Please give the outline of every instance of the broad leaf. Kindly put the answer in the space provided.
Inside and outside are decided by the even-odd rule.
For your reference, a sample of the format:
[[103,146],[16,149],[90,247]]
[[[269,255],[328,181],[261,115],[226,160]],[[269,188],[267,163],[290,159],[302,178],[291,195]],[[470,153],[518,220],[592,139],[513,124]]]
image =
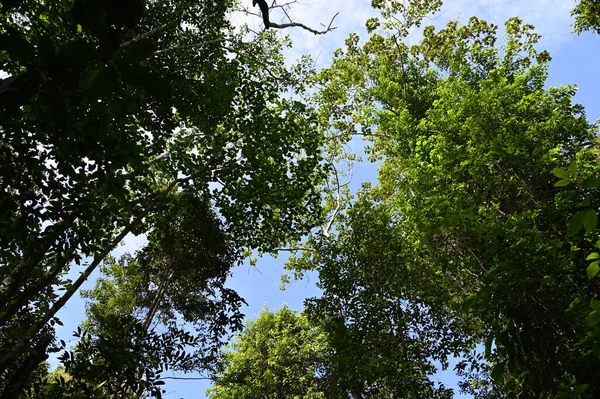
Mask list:
[[592,232],[596,227],[598,223],[598,217],[597,212],[593,209],[588,209],[585,213],[585,215],[583,221],[583,225],[588,232]]
[[600,177],[590,176],[582,181],[581,186],[585,188],[596,188],[600,186]]
[[569,177],[569,173],[565,170],[560,168],[556,168],[553,170],[553,174],[557,177],[561,179],[568,179]]
[[599,262],[597,261],[593,262],[586,268],[586,270],[589,280],[595,277],[598,273],[600,270]]

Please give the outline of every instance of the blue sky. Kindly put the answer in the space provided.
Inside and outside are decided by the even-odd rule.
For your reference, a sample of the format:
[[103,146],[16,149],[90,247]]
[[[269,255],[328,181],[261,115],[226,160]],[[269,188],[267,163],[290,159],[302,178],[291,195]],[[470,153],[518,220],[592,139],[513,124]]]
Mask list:
[[[527,23],[532,23],[543,36],[540,47],[549,50],[553,58],[550,67],[549,86],[576,84],[579,90],[575,100],[584,105],[590,122],[600,119],[600,36],[589,34],[576,35],[572,33],[570,10],[574,7],[576,1],[570,0],[470,0],[447,0],[440,14],[430,20],[430,24],[443,25],[447,20],[458,19],[465,21],[472,15],[502,25],[505,20],[513,16],[519,16]],[[302,0],[292,8],[292,15],[296,20],[312,26],[327,25],[335,13],[339,12],[334,25],[338,28],[326,36],[316,36],[302,30],[288,29],[279,34],[291,34],[295,46],[288,54],[290,61],[303,54],[311,54],[318,67],[328,66],[333,50],[343,45],[344,38],[351,32],[357,32],[365,38],[364,21],[375,14],[368,0],[332,0],[317,2],[313,0]],[[236,268],[229,284],[245,298],[249,305],[245,310],[246,318],[253,319],[267,302],[272,310],[279,308],[284,302],[294,309],[300,310],[305,298],[318,295],[315,274],[302,281],[294,282],[284,291],[279,290],[285,257],[283,253],[278,259],[267,257],[260,259],[256,267],[246,265]],[[166,398],[205,398],[204,392],[210,383],[202,381],[177,381],[168,383]],[[59,333],[64,337],[70,338],[72,332],[83,318],[85,302],[77,296],[59,314],[65,325]],[[357,188],[364,181],[376,181],[376,169],[374,165],[362,164],[356,166],[352,187]],[[116,255],[128,251],[132,252],[144,245],[144,237],[129,237],[124,245],[117,250]],[[260,18],[236,14],[231,17],[238,24],[246,22],[257,29],[261,28]],[[436,377],[449,386],[453,386],[453,373],[445,372]],[[416,31],[409,40],[419,40]],[[90,288],[93,284],[93,277],[84,287]],[[251,5],[251,0],[242,0],[243,5]]]

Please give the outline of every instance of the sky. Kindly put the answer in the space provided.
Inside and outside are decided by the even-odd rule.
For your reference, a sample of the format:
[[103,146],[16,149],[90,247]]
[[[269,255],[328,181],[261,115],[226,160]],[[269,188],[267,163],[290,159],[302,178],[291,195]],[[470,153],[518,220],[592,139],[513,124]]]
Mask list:
[[[446,0],[441,12],[425,21],[426,25],[442,26],[449,20],[467,21],[473,15],[502,26],[503,22],[512,16],[519,16],[524,22],[533,24],[542,37],[539,47],[548,50],[553,58],[550,65],[548,87],[574,83],[579,89],[574,101],[586,106],[588,120],[593,121],[600,119],[600,78],[600,36],[589,34],[576,35],[572,33],[572,18],[569,11],[577,4],[574,0]],[[292,28],[279,31],[280,35],[291,35],[294,45],[287,55],[290,62],[304,54],[311,54],[317,68],[328,67],[334,49],[344,46],[344,40],[350,32],[356,32],[363,38],[367,37],[364,24],[367,18],[376,15],[368,0],[300,0],[291,7],[290,16],[297,22],[316,28],[329,25],[332,17],[338,13],[333,24],[337,28],[326,35],[316,35],[297,28]],[[285,291],[280,290],[280,277],[284,273],[283,266],[286,257],[284,253],[277,259],[267,257],[260,259],[255,267],[244,265],[235,269],[228,284],[249,302],[245,312],[247,319],[254,319],[267,302],[271,310],[277,310],[283,302],[293,309],[301,310],[304,299],[320,294],[315,284],[317,276],[313,275],[289,285]],[[211,385],[205,381],[170,381],[166,386],[166,399],[193,398],[205,398],[204,391]],[[59,334],[67,339],[84,316],[84,301],[77,297],[67,304],[58,315],[65,324]],[[365,163],[356,165],[352,186],[355,190],[365,181],[376,182],[376,167]],[[256,31],[262,29],[262,21],[258,16],[235,13],[231,17],[235,24],[247,23]],[[115,256],[127,251],[132,252],[146,244],[144,237],[128,237],[123,245],[115,251]],[[451,387],[455,387],[455,379],[451,370],[437,374],[435,378]],[[252,9],[251,0],[241,0],[242,5],[256,12],[258,8]],[[413,31],[408,41],[418,42],[419,33]],[[83,287],[90,289],[93,285],[94,275]],[[286,22],[275,15],[271,17],[273,22]],[[470,396],[461,396],[456,389],[456,398],[467,398]]]

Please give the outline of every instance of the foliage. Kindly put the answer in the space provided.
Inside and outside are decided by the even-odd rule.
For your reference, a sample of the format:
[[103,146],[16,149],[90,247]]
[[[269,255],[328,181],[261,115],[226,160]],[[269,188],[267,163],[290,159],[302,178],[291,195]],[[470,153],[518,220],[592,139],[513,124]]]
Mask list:
[[36,394],[46,397],[95,397],[99,395],[138,397],[143,393],[155,397],[163,396],[161,373],[171,369],[183,372],[206,372],[212,368],[219,348],[230,333],[241,329],[241,315],[239,310],[243,300],[224,285],[231,268],[240,258],[227,235],[222,230],[222,224],[205,201],[188,192],[183,192],[172,199],[171,208],[163,221],[149,236],[149,244],[134,257],[126,253],[119,261],[110,257],[102,268],[104,273],[96,282],[96,287],[83,293],[88,300],[87,317],[83,327],[74,334],[79,340],[74,349],[66,351],[59,357],[69,378],[65,381],[53,379],[37,384]]
[[576,33],[581,33],[585,31],[592,31],[600,35],[600,1],[596,0],[580,0],[572,12],[572,14],[575,18],[574,29]]
[[[287,69],[281,51],[290,44],[267,31],[247,41],[231,27],[227,19],[232,1],[128,1],[88,0],[43,2],[32,0],[5,2],[0,10],[0,68],[5,74],[0,83],[0,210],[0,275],[3,281],[0,290],[0,389],[26,377],[49,350],[58,350],[62,345],[53,345],[55,315],[107,255],[128,233],[143,234],[167,226],[175,192],[185,190],[214,208],[235,251],[245,248],[267,251],[303,235],[321,221],[320,194],[316,188],[323,177],[321,149],[322,136],[317,132],[314,111],[301,102],[283,97],[303,89],[303,81],[311,72],[307,60]],[[158,267],[171,250],[161,248],[158,254],[148,248],[147,263]],[[190,284],[200,284],[203,269],[187,270]],[[190,309],[176,308],[193,319],[206,314],[203,307],[194,312]],[[64,275],[83,263],[85,267],[74,282]],[[171,288],[169,300],[180,303],[174,288],[191,289],[181,282]],[[147,270],[146,283],[158,277],[157,270]]]
[[[308,314],[320,321],[331,322],[332,346],[340,363],[357,369],[341,373],[358,386],[359,395],[373,396],[367,389],[393,386],[388,382],[414,375],[414,383],[428,385],[427,377],[435,370],[429,359],[439,359],[443,367],[448,355],[461,356],[456,371],[465,377],[461,389],[478,397],[548,397],[566,389],[568,395],[595,397],[599,380],[596,373],[600,358],[579,345],[587,335],[591,318],[585,304],[596,298],[598,285],[581,273],[589,266],[581,249],[592,249],[587,239],[563,232],[570,215],[579,213],[578,204],[585,199],[585,191],[565,192],[556,187],[552,170],[567,168],[576,159],[584,177],[598,175],[594,126],[587,121],[582,107],[571,103],[576,89],[571,86],[545,88],[549,53],[536,51],[537,33],[514,17],[506,23],[506,40],[500,52],[496,45],[497,27],[473,17],[466,26],[453,22],[440,31],[426,26],[422,43],[409,47],[400,41],[405,29],[374,34],[360,47],[358,35],[348,37],[345,50],[337,50],[332,67],[321,72],[319,98],[322,118],[340,135],[350,138],[358,132],[372,138],[371,157],[380,161],[378,187],[366,187],[338,225],[336,237],[316,236],[309,240],[312,250],[288,265],[297,270],[318,270],[324,297],[313,301]],[[586,212],[576,225],[592,232],[596,223],[595,210]],[[391,339],[395,326],[405,333]],[[360,378],[373,375],[365,385]],[[416,392],[428,395],[422,387]],[[373,352],[382,358],[371,359]]]
[[331,352],[328,346],[325,334],[317,327],[311,325],[305,315],[296,313],[284,305],[278,312],[270,312],[267,308],[263,309],[256,320],[248,323],[243,331],[228,347],[222,354],[220,371],[214,376],[214,386],[206,393],[210,399],[240,398],[257,398],[261,397],[310,399],[343,397],[345,396],[333,396],[329,393],[326,373]]
[[434,287],[425,293],[424,285],[436,277],[428,270],[412,268],[402,253],[405,242],[400,232],[393,228],[393,216],[385,206],[377,206],[365,198],[360,198],[348,211],[347,215],[339,224],[335,239],[315,241],[313,260],[319,272],[319,286],[324,292],[322,297],[308,300],[306,312],[310,318],[321,325],[335,353],[330,363],[332,384],[341,392],[349,392],[353,398],[452,398],[452,392],[431,379],[436,370],[435,360],[447,367],[448,355],[460,349],[461,328],[457,325],[448,326],[445,322],[447,293]]
[[[268,31],[249,37],[246,30],[236,31],[227,20],[234,1],[136,0],[3,1],[0,8],[0,267],[0,398],[85,398],[162,396],[165,370],[215,373],[210,398],[451,398],[454,393],[433,379],[454,357],[462,391],[477,398],[591,398],[599,396],[600,330],[598,211],[599,172],[597,126],[588,122],[582,106],[574,104],[575,86],[546,87],[549,53],[537,50],[538,34],[516,17],[505,22],[506,41],[497,45],[497,26],[473,17],[464,25],[452,21],[442,30],[425,26],[420,44],[407,46],[407,35],[442,4],[438,1],[371,0],[382,16],[367,20],[368,41],[353,33],[335,53],[332,66],[315,75],[307,58],[288,68],[282,54],[290,42]],[[241,298],[224,284],[233,266],[255,250],[264,253],[303,240],[302,255],[292,256],[287,266],[298,274],[316,269],[323,296],[307,300],[305,313],[264,311],[223,351],[226,338],[242,328]],[[55,338],[56,314],[100,264],[104,273],[87,296],[87,317],[72,348]],[[367,136],[370,160],[379,162],[379,185],[364,184],[353,203],[339,163],[358,159],[344,149],[355,136]],[[573,11],[576,32],[599,31],[597,0],[581,0]],[[116,260],[108,254],[129,234],[146,234],[148,246]],[[318,84],[314,107],[296,99],[312,84]],[[48,374],[46,358],[62,349],[62,367]]]

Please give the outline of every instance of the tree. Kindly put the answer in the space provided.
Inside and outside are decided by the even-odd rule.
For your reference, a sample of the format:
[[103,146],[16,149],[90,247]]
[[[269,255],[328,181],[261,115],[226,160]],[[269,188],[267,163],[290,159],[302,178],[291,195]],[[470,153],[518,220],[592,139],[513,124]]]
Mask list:
[[267,308],[263,309],[256,320],[248,322],[245,328],[222,354],[220,369],[214,378],[214,386],[206,393],[210,399],[244,398],[301,398],[305,399],[345,397],[330,395],[326,372],[331,352],[328,346],[325,334],[317,327],[311,325],[305,315],[293,311],[284,305],[278,312],[270,312]]
[[[423,42],[410,48],[400,41],[407,29],[371,20],[373,29],[379,26],[395,29],[387,34],[373,34],[362,47],[356,34],[346,40],[346,49],[337,51],[332,67],[320,74],[322,115],[337,137],[371,136],[370,154],[381,161],[378,187],[366,187],[341,221],[336,235],[309,238],[310,250],[289,265],[298,270],[318,270],[324,297],[313,301],[307,313],[318,320],[334,320],[340,334],[332,345],[337,355],[351,347],[349,364],[358,365],[357,376],[373,374],[371,381],[399,381],[405,362],[414,366],[404,373],[425,384],[432,369],[428,356],[443,362],[451,354],[465,357],[456,370],[466,377],[462,389],[479,397],[551,397],[573,380],[582,385],[567,395],[597,396],[599,356],[582,350],[579,344],[587,336],[588,303],[597,296],[597,281],[589,281],[583,272],[588,265],[580,249],[592,248],[588,240],[566,235],[564,227],[585,196],[580,192],[560,192],[551,170],[566,167],[575,159],[584,171],[581,178],[598,175],[595,140],[596,126],[589,123],[581,106],[572,103],[575,87],[545,88],[549,54],[535,50],[538,34],[515,18],[506,22],[507,39],[500,52],[496,46],[496,26],[472,18],[464,27],[453,21],[437,33],[433,27],[425,27]],[[358,389],[395,385],[370,383]],[[416,390],[413,398],[427,392]],[[374,362],[371,353],[383,358]]]
[[97,280],[95,289],[82,293],[88,299],[87,316],[83,326],[83,338],[72,351],[64,353],[61,357],[66,371],[74,379],[64,387],[65,393],[102,386],[112,396],[151,394],[160,398],[161,373],[170,369],[185,372],[208,372],[213,368],[217,352],[229,334],[241,329],[242,316],[240,310],[243,300],[233,291],[223,286],[232,266],[241,259],[239,251],[232,247],[218,219],[203,199],[184,192],[175,199],[163,225],[158,225],[149,237],[150,243],[134,257],[126,253],[118,262],[110,258],[103,268],[104,275]]
[[323,297],[307,300],[306,313],[312,321],[322,326],[334,354],[331,360],[331,383],[342,392],[349,392],[352,398],[451,398],[453,392],[431,378],[437,370],[436,360],[446,367],[449,355],[466,346],[464,331],[461,335],[460,322],[448,323],[447,301],[449,297],[443,286],[429,287],[427,293],[424,286],[435,277],[433,271],[413,267],[408,257],[404,258],[403,249],[406,245],[400,231],[393,228],[394,220],[389,208],[375,205],[366,198],[357,201],[339,221],[334,238],[316,241],[311,262],[319,272],[319,287],[323,289]]
[[592,31],[600,35],[600,2],[597,0],[581,0],[576,6],[571,13],[575,18],[574,29],[576,33],[581,33],[585,31]]
[[[0,224],[0,337],[0,387],[17,375],[26,376],[53,346],[55,316],[85,280],[127,234],[144,234],[162,223],[174,193],[184,189],[213,206],[238,248],[269,250],[301,236],[320,221],[320,195],[316,187],[322,178],[321,135],[317,130],[313,110],[298,101],[286,99],[281,95],[300,90],[310,70],[307,61],[287,70],[280,52],[287,44],[267,31],[247,42],[226,21],[233,2],[225,0],[211,2],[135,0],[120,2],[93,0],[43,2],[24,0],[3,3],[0,15],[1,68],[7,75],[0,84],[1,175],[0,208],[3,212]],[[85,262],[79,278],[72,282],[64,276],[67,272]]]

